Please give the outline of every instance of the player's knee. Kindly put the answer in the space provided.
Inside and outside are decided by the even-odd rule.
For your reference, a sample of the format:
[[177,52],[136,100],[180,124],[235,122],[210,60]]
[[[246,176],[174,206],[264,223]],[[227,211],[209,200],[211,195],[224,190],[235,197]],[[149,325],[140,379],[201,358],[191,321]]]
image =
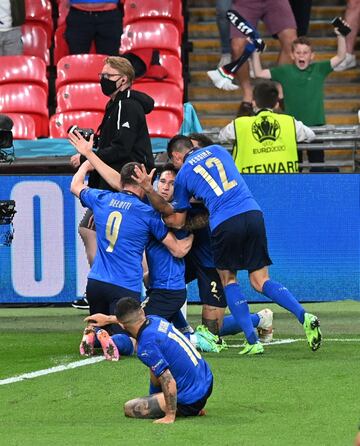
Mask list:
[[256,291],[261,293],[263,288],[263,286],[266,280],[268,280],[263,277],[253,276],[250,276],[250,281],[251,285]]

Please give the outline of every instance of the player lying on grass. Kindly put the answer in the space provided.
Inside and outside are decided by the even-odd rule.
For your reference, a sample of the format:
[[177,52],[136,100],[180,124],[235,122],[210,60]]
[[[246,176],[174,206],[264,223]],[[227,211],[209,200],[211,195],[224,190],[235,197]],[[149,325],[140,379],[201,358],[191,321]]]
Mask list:
[[266,232],[262,212],[236,167],[232,158],[225,148],[215,145],[204,148],[194,147],[190,139],[182,134],[171,139],[168,145],[168,155],[175,167],[180,169],[175,179],[174,192],[174,202],[170,204],[157,194],[152,185],[153,170],[149,176],[143,166],[140,170],[136,166],[134,178],[143,189],[153,206],[162,213],[168,225],[179,229],[185,224],[187,211],[190,207],[190,199],[194,196],[203,201],[209,212],[209,221],[214,262],[220,276],[229,309],[246,336],[247,344],[240,354],[263,354],[263,347],[254,331],[248,305],[237,281],[237,270],[248,270],[250,282],[254,289],[293,313],[304,327],[310,348],[314,351],[320,347],[321,341],[320,323],[317,317],[307,312],[285,286],[270,279],[267,266],[272,263],[268,254]]
[[213,378],[210,367],[188,340],[170,322],[155,316],[146,316],[138,301],[131,298],[124,298],[119,301],[116,307],[116,317],[121,326],[138,342],[137,356],[150,370],[150,395],[136,398],[125,403],[124,410],[126,416],[136,418],[156,418],[155,423],[174,423],[176,416],[195,416],[203,414],[202,410],[212,392]]

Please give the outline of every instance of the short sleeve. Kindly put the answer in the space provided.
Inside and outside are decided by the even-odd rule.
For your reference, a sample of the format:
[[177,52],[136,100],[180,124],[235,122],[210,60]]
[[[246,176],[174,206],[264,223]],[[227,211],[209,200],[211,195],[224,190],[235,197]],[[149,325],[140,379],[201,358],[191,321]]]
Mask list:
[[191,196],[192,198],[192,193],[188,191],[186,184],[184,170],[180,170],[175,179],[174,188],[174,198],[172,204],[175,211],[178,212],[184,211],[191,208],[190,202]]
[[82,189],[79,196],[80,201],[83,206],[88,208],[93,209],[95,202],[99,195],[99,193],[104,192],[96,189],[88,188],[89,187]]
[[138,357],[146,366],[150,368],[153,374],[158,378],[169,366],[168,362],[164,358],[157,345],[152,343],[148,343],[142,347],[140,352],[138,352]]
[[318,72],[319,72],[325,77],[333,71],[330,60],[325,60],[327,61],[320,61],[316,63]]
[[286,65],[280,65],[278,66],[277,66],[270,68],[271,79],[280,83],[282,82],[284,78],[285,70]]

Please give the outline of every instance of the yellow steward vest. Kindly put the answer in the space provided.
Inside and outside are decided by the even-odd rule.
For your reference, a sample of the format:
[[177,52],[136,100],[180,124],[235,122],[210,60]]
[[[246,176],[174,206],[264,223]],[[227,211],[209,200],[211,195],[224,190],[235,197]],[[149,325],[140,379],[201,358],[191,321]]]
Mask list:
[[269,110],[262,110],[256,116],[236,118],[234,122],[235,132],[235,142],[233,150],[233,158],[240,173],[294,173],[299,172],[296,136],[296,132],[294,118],[288,115],[275,113]]

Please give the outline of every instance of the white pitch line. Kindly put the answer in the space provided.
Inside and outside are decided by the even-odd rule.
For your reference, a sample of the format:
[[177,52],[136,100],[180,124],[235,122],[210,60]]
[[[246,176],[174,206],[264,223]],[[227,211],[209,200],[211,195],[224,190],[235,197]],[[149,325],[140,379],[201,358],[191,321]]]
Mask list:
[[89,358],[64,365],[61,365],[45,369],[27,373],[17,376],[1,380],[0,381],[0,385],[4,385],[13,383],[29,379],[37,378],[37,377],[59,372],[76,368],[92,364],[103,361],[105,358],[101,356]]
[[[290,339],[281,339],[273,341],[269,343],[267,343],[263,344],[267,347],[268,346],[285,344],[289,344],[297,342],[304,342],[307,340],[305,339],[294,339],[288,338]],[[353,338],[345,339],[337,338],[333,339],[329,338],[323,338],[322,342],[360,342],[360,338]],[[246,344],[228,344],[229,349],[230,348],[239,348],[244,346]]]

